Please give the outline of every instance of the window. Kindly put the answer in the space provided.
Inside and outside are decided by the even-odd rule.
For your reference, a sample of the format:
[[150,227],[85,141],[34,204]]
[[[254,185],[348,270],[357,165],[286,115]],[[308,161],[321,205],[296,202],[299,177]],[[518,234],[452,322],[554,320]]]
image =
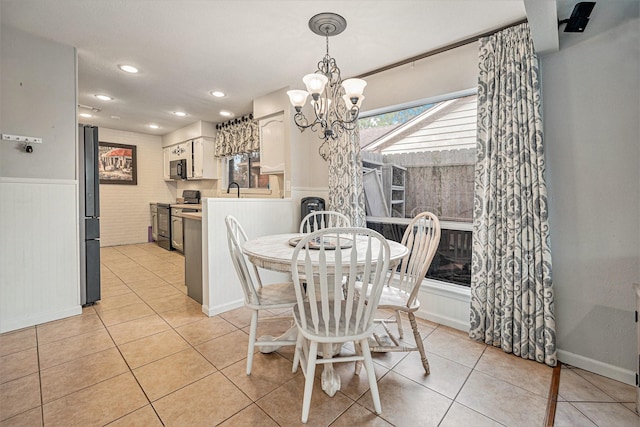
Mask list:
[[240,188],[268,188],[269,184],[269,175],[264,175],[260,174],[260,151],[254,151],[254,152],[235,155],[228,158],[226,162],[228,174],[228,183],[237,182]]
[[[477,97],[475,93],[468,92],[463,95],[415,104],[404,108],[394,108],[359,118],[359,124],[364,174],[376,170],[380,179],[365,178],[365,196],[368,208],[384,205],[391,218],[385,219],[368,212],[367,226],[382,232],[384,236],[399,242],[410,218],[423,211],[431,211],[440,218],[442,231],[440,245],[426,277],[470,287],[471,239],[471,227],[473,207],[477,109]],[[405,175],[403,180],[385,179],[385,171],[389,166]]]

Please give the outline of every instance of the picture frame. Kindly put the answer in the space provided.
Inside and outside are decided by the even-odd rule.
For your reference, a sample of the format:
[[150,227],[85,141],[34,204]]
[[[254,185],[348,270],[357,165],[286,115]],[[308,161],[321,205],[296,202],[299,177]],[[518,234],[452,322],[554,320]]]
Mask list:
[[98,159],[99,180],[101,184],[137,185],[137,159],[136,146],[106,142],[99,142]]

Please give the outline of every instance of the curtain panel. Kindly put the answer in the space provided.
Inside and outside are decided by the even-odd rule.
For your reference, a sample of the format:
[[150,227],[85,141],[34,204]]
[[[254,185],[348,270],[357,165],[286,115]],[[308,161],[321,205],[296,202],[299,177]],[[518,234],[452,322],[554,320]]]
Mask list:
[[232,121],[219,125],[216,136],[215,149],[215,157],[223,157],[252,152],[260,149],[260,145],[258,121],[253,119],[241,120]]
[[366,219],[362,172],[362,164],[359,139],[359,131],[357,127],[352,131],[345,131],[338,139],[328,141],[330,151],[328,160],[329,192],[328,209],[342,213],[350,219],[352,226],[366,227]]
[[520,24],[480,40],[478,92],[478,123],[477,158],[475,170],[470,329],[469,336],[524,358],[555,366],[557,362],[553,288],[551,274],[552,267],[550,245],[541,108],[541,94],[538,58],[535,54],[528,24]]

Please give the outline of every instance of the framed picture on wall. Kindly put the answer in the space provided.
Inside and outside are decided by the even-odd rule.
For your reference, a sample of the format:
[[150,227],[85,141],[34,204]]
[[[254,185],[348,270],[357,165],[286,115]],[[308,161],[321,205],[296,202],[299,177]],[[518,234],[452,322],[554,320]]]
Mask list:
[[137,169],[136,146],[106,142],[99,142],[99,148],[98,159],[100,184],[114,184],[137,185]]

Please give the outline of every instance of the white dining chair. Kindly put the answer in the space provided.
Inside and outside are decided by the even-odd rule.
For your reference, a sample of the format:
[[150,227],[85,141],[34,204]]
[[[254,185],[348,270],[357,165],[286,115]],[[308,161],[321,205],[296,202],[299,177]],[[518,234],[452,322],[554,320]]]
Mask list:
[[[284,339],[280,340],[266,339],[260,340],[256,337],[260,310],[272,310],[292,308],[297,302],[292,282],[276,283],[263,286],[257,267],[253,265],[253,275],[249,269],[244,255],[242,251],[242,244],[247,241],[247,236],[244,230],[235,217],[228,215],[225,219],[229,250],[236,271],[245,296],[244,305],[252,311],[247,356],[247,366],[246,371],[247,375],[251,374],[252,364],[255,347],[273,347],[289,345],[294,345],[297,341]],[[276,320],[283,320],[283,316],[262,318],[261,321]]]
[[[355,227],[342,228],[327,228],[305,235],[297,245],[292,256],[292,269],[297,303],[293,310],[294,320],[298,328],[298,339],[294,355],[293,372],[300,365],[305,376],[302,415],[302,422],[306,423],[308,419],[316,365],[341,362],[362,361],[365,367],[376,413],[381,413],[381,406],[373,363],[368,344],[368,340],[373,331],[377,302],[382,292],[390,258],[389,244],[382,235],[370,229]],[[333,347],[349,341],[357,343],[359,351],[353,356],[333,356]],[[356,280],[363,280],[370,285],[370,295],[367,303],[357,295]],[[321,344],[324,357],[317,359],[318,348]],[[306,291],[299,277],[302,273],[306,278]],[[323,373],[323,383],[328,369],[332,372],[332,364]]]
[[351,225],[350,219],[344,214],[334,211],[315,211],[306,215],[301,221],[299,231],[301,233],[307,233],[319,230],[320,229],[334,227],[350,227]]
[[[416,322],[415,313],[420,307],[418,295],[422,282],[430,266],[439,245],[441,230],[437,216],[429,212],[422,212],[413,218],[404,233],[401,243],[409,249],[409,254],[403,258],[397,270],[392,274],[383,290],[379,301],[373,301],[381,309],[392,309],[395,314],[395,319],[376,319],[376,323],[382,325],[388,338],[374,334],[374,340],[376,344],[371,345],[371,352],[399,352],[418,351],[421,357],[421,361],[426,374],[431,373],[423,342]],[[403,341],[404,335],[402,326],[401,313],[406,313],[410,322],[416,345],[411,345]],[[393,335],[386,323],[397,323],[398,336]],[[361,284],[357,284],[357,289],[363,293]],[[369,298],[368,290],[365,297]],[[360,370],[358,364],[356,371]]]

